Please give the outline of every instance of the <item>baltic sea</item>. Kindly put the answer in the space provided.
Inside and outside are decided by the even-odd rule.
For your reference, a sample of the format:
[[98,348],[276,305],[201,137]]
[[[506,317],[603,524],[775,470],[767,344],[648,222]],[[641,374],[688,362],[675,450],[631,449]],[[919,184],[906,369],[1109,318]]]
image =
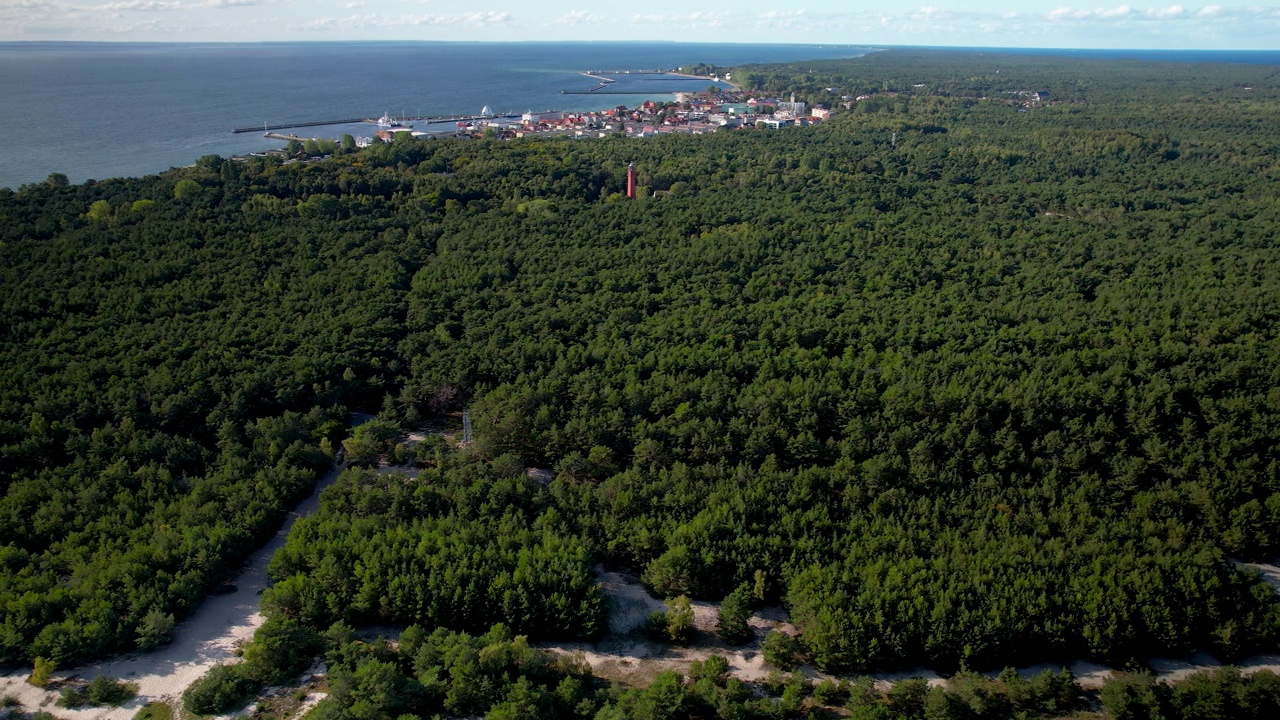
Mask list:
[[[74,181],[151,174],[213,154],[227,156],[281,147],[282,142],[264,138],[260,132],[232,135],[231,128],[329,119],[478,113],[486,105],[499,112],[554,109],[592,110],[639,103],[645,95],[560,95],[561,90],[586,91],[598,83],[577,73],[586,70],[656,69],[704,62],[721,66],[860,56],[868,49],[854,46],[646,43],[387,43],[143,44],[51,43],[0,43],[0,187],[16,188],[60,172]],[[306,128],[298,131],[302,136],[336,137],[345,132],[371,135],[371,125]],[[665,81],[633,88],[670,90],[682,83]],[[689,81],[674,89],[706,89],[707,81]],[[656,92],[650,97],[668,99],[671,95]]]

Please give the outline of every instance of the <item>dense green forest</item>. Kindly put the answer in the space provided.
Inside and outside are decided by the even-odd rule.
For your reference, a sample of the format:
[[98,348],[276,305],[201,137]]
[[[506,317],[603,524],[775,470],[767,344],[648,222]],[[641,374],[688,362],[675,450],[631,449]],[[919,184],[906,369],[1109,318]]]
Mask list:
[[264,595],[263,608],[323,629],[340,620],[358,625],[387,621],[403,625],[421,622],[436,626],[480,632],[499,622],[534,638],[592,637],[601,628],[603,601],[589,565],[590,551],[554,508],[549,494],[539,492],[521,464],[457,462],[428,470],[410,484],[399,476],[352,470],[324,495],[320,513],[300,520],[269,569],[280,581]]
[[[1280,550],[1280,197],[1276,166],[1280,92],[1273,67],[1152,64],[895,51],[807,68],[750,68],[754,84],[833,104],[843,95],[872,95],[820,127],[627,140],[402,141],[313,163],[202,161],[158,176],[71,186],[55,180],[0,193],[0,663],[42,656],[68,663],[156,643],[268,533],[332,458],[350,409],[411,427],[439,413],[471,408],[477,440],[465,453],[442,452],[413,483],[350,472],[275,561],[271,609],[320,631],[332,622],[416,624],[478,634],[496,622],[531,637],[589,637],[603,625],[591,563],[634,569],[660,595],[718,599],[760,576],[767,602],[783,602],[801,631],[802,653],[822,670],[857,672],[924,663],[947,671],[1081,656],[1114,662],[1204,648],[1227,661],[1277,646],[1280,612],[1271,589],[1230,559],[1267,560]],[[636,162],[645,197],[629,202],[621,194],[627,162]],[[521,473],[529,464],[557,470],[546,488]],[[1048,102],[1026,103],[1024,91],[1048,91]]]

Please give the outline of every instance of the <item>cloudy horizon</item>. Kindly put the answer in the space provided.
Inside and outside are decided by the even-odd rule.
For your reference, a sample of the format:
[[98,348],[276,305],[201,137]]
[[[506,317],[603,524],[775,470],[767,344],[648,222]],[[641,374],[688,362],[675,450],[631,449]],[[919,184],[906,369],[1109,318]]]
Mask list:
[[980,4],[944,2],[912,8],[885,2],[851,4],[820,0],[784,10],[757,0],[709,0],[693,3],[659,2],[600,8],[568,0],[551,0],[537,5],[504,0],[480,5],[453,0],[326,0],[304,3],[297,0],[120,0],[96,3],[67,0],[0,0],[0,41],[44,40],[218,42],[337,40],[532,41],[657,41],[887,45],[1109,49],[1280,49],[1280,7],[1273,5],[1066,5],[1056,2],[989,0]]

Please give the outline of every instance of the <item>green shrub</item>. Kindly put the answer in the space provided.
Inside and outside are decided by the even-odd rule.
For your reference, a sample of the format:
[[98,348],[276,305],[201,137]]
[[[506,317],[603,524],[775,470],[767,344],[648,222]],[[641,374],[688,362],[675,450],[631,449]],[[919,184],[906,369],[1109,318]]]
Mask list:
[[134,717],[134,720],[173,720],[173,709],[170,704],[162,702],[152,702],[143,707]]
[[196,715],[219,715],[243,707],[254,694],[260,689],[261,685],[245,673],[243,665],[218,665],[186,691],[183,696],[184,709]]
[[790,670],[795,668],[798,664],[799,645],[795,638],[777,629],[769,631],[761,645],[761,650],[766,662],[782,670]]
[[913,678],[894,683],[886,698],[890,710],[901,717],[919,717],[924,714],[924,706],[929,696],[929,681],[922,678]]
[[1136,720],[1140,718],[1167,717],[1172,694],[1169,686],[1159,682],[1149,673],[1123,673],[1114,675],[1105,682],[1100,694],[1102,705],[1114,720]]
[[339,720],[345,716],[345,711],[341,703],[331,697],[321,701],[304,716],[302,720]]
[[750,604],[752,600],[751,589],[744,583],[724,599],[718,611],[718,634],[727,644],[738,645],[748,642],[755,636],[748,622],[752,614]]
[[666,602],[667,611],[656,611],[650,614],[646,622],[645,629],[646,634],[652,641],[680,645],[688,644],[692,639],[694,632],[692,607],[688,597],[682,595]]
[[136,643],[140,650],[149,650],[166,643],[170,640],[172,632],[176,625],[175,617],[172,613],[167,614],[157,609],[153,608],[144,616],[138,626]]
[[845,702],[848,698],[849,694],[845,684],[841,681],[837,681],[829,678],[823,680],[814,687],[813,694],[815,698],[824,705],[830,706],[839,705]]
[[286,682],[296,677],[308,668],[323,649],[323,642],[318,633],[294,619],[282,614],[271,615],[255,633],[253,641],[245,647],[243,655],[245,661],[242,673],[246,676],[265,684],[277,684]]
[[709,679],[715,686],[724,686],[730,667],[728,660],[724,656],[712,654],[704,661],[694,661],[691,665],[689,676],[692,681],[697,681],[704,678]]
[[202,189],[199,183],[189,179],[182,179],[174,186],[173,196],[179,199],[197,194]]
[[136,696],[139,686],[135,683],[129,683],[107,676],[97,676],[86,686],[65,688],[58,702],[61,707],[72,708],[84,706],[121,706]]
[[56,669],[56,663],[52,660],[47,659],[43,657],[35,657],[33,670],[28,679],[28,683],[37,687],[46,688],[51,679],[53,673]]
[[647,619],[644,628],[646,636],[651,640],[655,642],[669,642],[667,631],[668,622],[667,617],[667,613],[663,611],[655,611],[650,614]]

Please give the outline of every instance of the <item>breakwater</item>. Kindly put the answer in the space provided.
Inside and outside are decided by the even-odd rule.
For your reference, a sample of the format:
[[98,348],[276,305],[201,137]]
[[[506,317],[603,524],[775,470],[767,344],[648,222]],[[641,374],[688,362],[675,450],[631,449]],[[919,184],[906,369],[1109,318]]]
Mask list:
[[[261,131],[265,134],[274,130],[362,123],[379,124],[379,120],[366,118],[357,118],[353,119],[311,121],[277,124],[265,124],[260,126],[235,128],[231,132],[236,134]],[[399,118],[396,122],[421,122],[429,124],[449,122],[487,120],[500,120],[518,118],[519,114],[509,114],[495,115],[448,115]]]
[[579,91],[561,90],[561,95],[641,95],[664,94],[673,94],[681,91],[677,90],[666,91],[653,89],[628,91],[626,90],[601,90],[597,88],[585,91]]
[[588,70],[581,73],[588,76],[611,75],[651,75],[678,74],[674,72],[663,70]]
[[287,123],[237,128],[232,128],[232,133],[236,134],[261,131],[266,132],[274,130],[305,127],[358,123],[368,121],[364,118],[357,118],[353,119],[329,120]]

